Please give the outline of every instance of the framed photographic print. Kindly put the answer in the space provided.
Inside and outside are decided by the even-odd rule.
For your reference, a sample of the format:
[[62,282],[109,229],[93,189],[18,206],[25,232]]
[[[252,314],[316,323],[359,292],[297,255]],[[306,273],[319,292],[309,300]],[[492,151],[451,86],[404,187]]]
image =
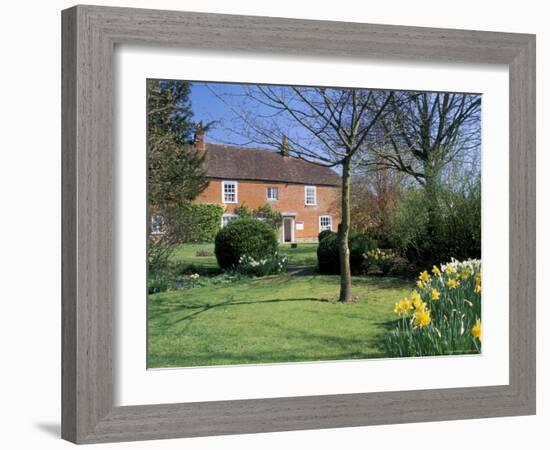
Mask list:
[[535,40],[531,35],[84,6],[63,10],[63,438],[80,443],[201,436],[529,414],[535,413]]

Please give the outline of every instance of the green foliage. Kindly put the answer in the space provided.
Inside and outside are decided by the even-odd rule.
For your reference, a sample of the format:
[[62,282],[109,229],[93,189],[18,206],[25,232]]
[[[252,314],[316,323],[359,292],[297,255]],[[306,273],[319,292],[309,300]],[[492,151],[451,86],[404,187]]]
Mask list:
[[159,272],[167,269],[172,255],[174,251],[174,247],[163,242],[163,240],[155,237],[150,237],[148,241],[147,255],[148,259],[148,270],[151,272]]
[[386,276],[393,268],[396,262],[396,255],[390,250],[384,250],[379,248],[375,248],[370,250],[363,255],[364,259],[364,265],[366,271],[370,272],[378,270],[382,275]]
[[269,225],[275,230],[277,230],[281,227],[282,223],[282,214],[278,211],[274,210],[269,204],[265,204],[258,207],[255,211],[255,217],[260,220],[262,220]]
[[251,256],[245,255],[240,258],[238,266],[236,268],[236,272],[243,275],[258,277],[282,273],[287,271],[288,263],[288,258],[277,254],[273,255],[273,256],[257,260]]
[[318,241],[320,242],[325,238],[327,237],[335,234],[333,231],[329,230],[322,230],[318,235]]
[[237,266],[241,257],[246,255],[258,260],[273,257],[278,250],[278,244],[276,236],[272,228],[267,224],[259,220],[243,219],[238,219],[230,222],[217,233],[215,240],[215,253],[219,266],[224,269]]
[[254,218],[253,214],[253,210],[246,205],[247,204],[243,202],[235,207],[234,212],[235,215],[240,219],[252,219]]
[[268,224],[272,229],[277,230],[279,229],[282,223],[282,214],[278,211],[274,210],[269,204],[262,205],[255,209],[250,209],[244,202],[236,207],[234,211],[237,216],[242,219],[257,219],[262,221]]
[[388,230],[388,240],[392,248],[396,249],[418,265],[427,265],[436,264],[454,258],[458,259],[477,258],[481,257],[481,189],[479,183],[473,187],[462,192],[440,187],[429,193],[423,189],[411,189],[404,196]]
[[148,128],[159,133],[172,135],[176,141],[180,143],[187,142],[191,139],[194,131],[194,125],[192,121],[193,114],[189,97],[191,89],[190,83],[185,81],[169,80],[147,79],[147,94]]
[[166,291],[170,286],[171,284],[171,276],[168,272],[164,272],[149,272],[147,279],[147,285],[148,293],[152,294]]
[[167,208],[164,212],[167,225],[167,231],[171,236],[172,240],[177,244],[192,242],[210,242],[214,240],[216,234],[219,230],[221,225],[221,220],[224,210],[223,206],[216,204],[187,203],[177,204]]
[[148,195],[150,206],[154,209],[162,209],[174,204],[184,203],[195,198],[208,184],[205,174],[203,162],[204,154],[194,149],[190,144],[195,126],[192,121],[193,115],[189,98],[190,86],[189,82],[177,81],[147,80],[147,105],[148,185]]
[[[339,238],[336,232],[325,236],[319,243],[317,252],[319,271],[324,274],[340,274],[339,259]],[[358,274],[364,272],[364,254],[375,247],[375,241],[365,233],[351,232],[349,236],[350,264],[352,273]]]
[[238,272],[224,272],[216,275],[204,276],[197,273],[192,273],[183,275],[176,278],[173,284],[176,289],[185,289],[196,288],[229,284],[236,282],[243,278]]

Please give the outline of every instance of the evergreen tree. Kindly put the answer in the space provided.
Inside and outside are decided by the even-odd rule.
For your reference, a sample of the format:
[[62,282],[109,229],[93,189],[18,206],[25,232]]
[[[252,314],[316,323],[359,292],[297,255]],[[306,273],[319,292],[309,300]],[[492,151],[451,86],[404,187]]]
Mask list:
[[147,106],[148,184],[149,206],[156,211],[168,209],[171,205],[181,204],[194,199],[208,184],[203,164],[204,160],[204,152],[197,151],[191,144],[193,140],[195,128],[189,95],[190,91],[190,83],[182,81],[147,80]]
[[147,80],[147,139],[148,161],[148,199],[149,215],[156,222],[161,224],[162,234],[150,235],[148,249],[149,271],[156,272],[165,268],[176,245],[183,243],[193,234],[193,230],[185,229],[186,233],[182,233],[182,223],[199,223],[181,212],[195,210],[184,207],[208,186],[204,165],[204,152],[198,150],[192,145],[195,128],[189,95],[191,86],[186,81]]

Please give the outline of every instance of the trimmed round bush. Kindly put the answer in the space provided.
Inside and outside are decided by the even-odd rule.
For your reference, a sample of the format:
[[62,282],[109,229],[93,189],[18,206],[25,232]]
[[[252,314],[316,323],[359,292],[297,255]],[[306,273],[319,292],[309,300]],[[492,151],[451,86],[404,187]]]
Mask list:
[[333,235],[337,234],[330,230],[322,230],[318,235],[318,241],[320,242],[325,238],[332,235]]
[[319,271],[324,274],[339,274],[339,263],[338,240],[337,233],[332,233],[334,234],[327,235],[323,238],[319,240],[319,244],[317,250],[317,255]]
[[273,257],[277,251],[278,245],[276,236],[272,228],[267,224],[261,221],[254,219],[239,219],[230,222],[217,233],[215,240],[215,253],[219,266],[224,269],[238,266],[240,258],[246,255],[257,260]]
[[[338,236],[335,232],[320,240],[317,252],[319,271],[324,274],[340,274],[339,259]],[[350,260],[350,264],[352,273],[359,273],[363,272],[363,255],[368,251],[375,248],[376,243],[371,237],[363,233],[351,232],[349,236]]]

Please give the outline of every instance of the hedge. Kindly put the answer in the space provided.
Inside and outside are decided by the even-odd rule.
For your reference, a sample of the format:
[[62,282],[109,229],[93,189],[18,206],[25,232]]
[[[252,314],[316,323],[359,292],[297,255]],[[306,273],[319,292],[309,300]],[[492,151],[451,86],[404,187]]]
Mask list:
[[167,224],[169,228],[169,232],[175,237],[177,242],[181,243],[194,242],[212,242],[221,226],[221,219],[225,209],[221,206],[216,204],[187,203],[171,207],[165,212]]

